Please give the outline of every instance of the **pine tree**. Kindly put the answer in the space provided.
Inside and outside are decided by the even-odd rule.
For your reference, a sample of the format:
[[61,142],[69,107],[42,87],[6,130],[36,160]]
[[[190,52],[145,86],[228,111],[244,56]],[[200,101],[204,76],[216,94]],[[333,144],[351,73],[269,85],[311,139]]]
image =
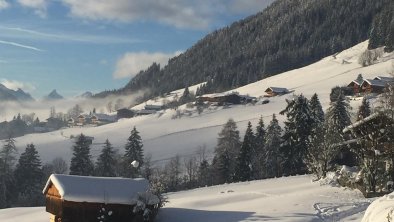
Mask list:
[[248,124],[244,137],[244,139],[240,150],[236,158],[236,162],[235,179],[237,181],[247,181],[251,179],[252,177],[252,171],[251,167],[252,161],[252,150],[255,145],[255,137],[252,128],[251,122],[249,120]]
[[94,171],[94,167],[93,163],[91,159],[90,150],[90,146],[89,142],[84,134],[82,134],[78,136],[74,146],[73,147],[73,156],[71,160],[70,169],[70,175],[79,175],[86,176],[93,175]]
[[41,167],[41,163],[40,158],[34,144],[28,144],[26,148],[24,153],[22,153],[17,164],[15,172],[15,178],[18,190],[19,196],[19,201],[23,203],[23,205],[28,206],[36,206],[43,202],[41,193],[43,177],[43,173]]
[[276,117],[274,113],[271,121],[267,128],[267,131],[265,137],[265,142],[266,140],[265,147],[264,163],[265,167],[265,177],[271,178],[280,176],[280,154],[281,138],[282,130]]
[[[125,144],[124,165],[124,171],[123,173],[125,177],[133,177],[138,176],[136,175],[140,173],[141,166],[143,165],[143,147],[142,140],[136,128],[137,127],[134,127],[129,137],[126,146]],[[140,165],[136,168],[132,167],[131,164],[134,161],[137,161]]]
[[315,124],[323,123],[324,121],[324,112],[321,104],[317,94],[315,93],[311,98],[310,102],[309,103],[310,109],[311,111],[311,115],[312,119]]
[[17,151],[15,145],[15,140],[10,137],[4,141],[4,145],[0,151],[0,202],[0,208],[4,208],[9,206],[15,197],[12,193],[16,192],[15,188],[15,184],[13,172],[13,168],[15,163]]
[[[351,108],[348,102],[345,98],[342,92],[340,92],[334,102],[331,102],[330,106],[326,114],[326,121],[327,132],[325,133],[332,134],[336,138],[338,132],[342,142],[344,138],[343,129],[347,126],[351,124],[349,111]],[[340,152],[336,161],[338,164],[345,165],[351,165],[355,164],[355,158],[353,153],[351,153],[349,147],[341,147]]]
[[307,99],[303,95],[299,95],[292,100],[287,102],[288,104],[285,110],[281,111],[280,115],[286,114],[287,120],[285,123],[285,132],[283,136],[283,145],[281,149],[281,152],[284,159],[283,167],[284,173],[288,175],[303,174],[307,172],[306,166],[304,162],[306,158],[307,150],[313,125],[313,120],[311,116],[311,112],[309,104]]
[[362,103],[359,108],[357,116],[357,121],[358,121],[367,117],[370,115],[371,115],[371,111],[369,102],[365,96],[362,101]]
[[253,177],[256,179],[260,179],[264,177],[264,169],[265,163],[264,159],[265,149],[265,142],[266,132],[262,115],[259,120],[258,124],[256,128],[255,145],[253,148],[252,155],[252,163]]
[[236,124],[233,119],[229,119],[227,123],[224,126],[219,134],[218,142],[215,151],[215,155],[213,163],[213,167],[216,175],[216,183],[220,184],[233,181],[235,168],[235,163],[234,159],[237,155],[240,149],[241,144],[240,139],[239,132],[237,128]]
[[99,157],[98,158],[95,171],[97,176],[110,177],[115,177],[116,175],[116,161],[115,156],[116,152],[113,148],[111,143],[110,143],[108,139],[107,139],[104,144],[103,148]]

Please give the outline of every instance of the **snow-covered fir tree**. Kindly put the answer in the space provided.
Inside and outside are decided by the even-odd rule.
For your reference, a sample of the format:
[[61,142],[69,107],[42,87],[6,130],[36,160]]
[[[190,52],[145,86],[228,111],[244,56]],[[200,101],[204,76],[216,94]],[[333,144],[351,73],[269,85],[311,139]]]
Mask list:
[[215,154],[213,162],[213,168],[215,176],[215,183],[220,184],[233,181],[235,168],[236,163],[235,158],[239,152],[241,145],[239,132],[236,124],[233,119],[229,119],[227,123],[223,127],[219,134],[217,146],[215,148]]
[[264,168],[265,170],[264,177],[269,178],[276,177],[280,176],[280,150],[279,150],[282,142],[281,139],[282,130],[277,119],[276,118],[275,114],[273,114],[272,119],[267,127],[267,131],[265,137],[265,149],[264,147],[265,152],[263,162],[264,160]]
[[359,107],[357,115],[357,121],[358,121],[367,117],[370,115],[371,115],[371,110],[369,102],[365,96],[362,101],[362,103]]
[[[327,130],[326,134],[333,134],[336,139],[336,135],[338,132],[343,141],[344,137],[343,129],[347,126],[351,124],[350,117],[350,110],[351,108],[343,93],[340,90],[339,93],[335,99],[330,104],[330,106],[327,111],[325,116],[326,122],[326,126]],[[354,154],[350,151],[350,147],[345,146],[340,147],[338,156],[335,162],[342,165],[352,165],[356,164],[355,162],[355,158]]]
[[73,155],[71,160],[70,169],[70,175],[79,175],[86,176],[93,175],[94,173],[94,167],[93,163],[91,159],[90,150],[90,144],[85,135],[83,134],[82,134],[78,136],[76,141],[73,147]]
[[261,116],[258,123],[256,127],[255,144],[255,145],[252,150],[252,170],[253,176],[255,179],[259,179],[263,178],[264,173],[264,162],[263,160],[265,151],[264,146],[265,148],[265,140],[266,132],[263,117]]
[[244,137],[241,148],[236,158],[235,180],[236,181],[247,181],[251,179],[252,177],[252,152],[253,148],[255,145],[255,137],[253,131],[251,122],[249,120],[248,124]]
[[8,207],[11,203],[13,198],[15,198],[13,194],[16,190],[15,187],[15,183],[13,174],[13,170],[16,159],[17,150],[15,145],[15,141],[13,138],[9,138],[4,141],[4,145],[0,151],[0,208]]
[[[123,176],[128,177],[134,177],[140,174],[140,170],[144,162],[143,145],[141,137],[135,126],[134,126],[129,137],[127,142],[125,146],[125,152],[123,160]],[[130,164],[134,161],[137,161],[139,166],[135,167]]]
[[281,111],[281,115],[286,114],[287,118],[285,122],[285,131],[283,137],[282,136],[283,144],[281,151],[282,155],[284,159],[283,166],[284,174],[289,175],[302,174],[307,172],[306,166],[304,162],[306,158],[307,150],[313,125],[313,120],[311,116],[311,111],[308,100],[302,95],[298,95],[292,100],[287,100],[287,106],[285,110]]
[[312,128],[310,136],[310,141],[308,145],[308,149],[307,154],[305,161],[309,171],[317,176],[318,179],[325,177],[328,170],[330,166],[329,164],[333,159],[337,153],[339,140],[339,132],[335,132],[329,133],[327,130],[327,120],[325,123],[325,119],[323,110],[317,94],[314,94],[311,99],[309,105],[310,105],[312,121]]
[[95,174],[98,176],[108,177],[112,177],[116,176],[116,165],[117,163],[115,157],[116,152],[112,146],[112,145],[108,139],[107,139],[104,144],[102,151],[97,160],[95,171]]
[[41,167],[41,163],[39,155],[34,145],[35,144],[28,144],[25,150],[21,155],[17,164],[15,172],[15,178],[17,186],[19,202],[25,206],[36,206],[42,203],[42,189],[43,173]]
[[315,93],[311,98],[309,102],[309,106],[310,106],[312,120],[314,124],[318,124],[324,122],[324,115],[325,115],[321,104],[317,94]]

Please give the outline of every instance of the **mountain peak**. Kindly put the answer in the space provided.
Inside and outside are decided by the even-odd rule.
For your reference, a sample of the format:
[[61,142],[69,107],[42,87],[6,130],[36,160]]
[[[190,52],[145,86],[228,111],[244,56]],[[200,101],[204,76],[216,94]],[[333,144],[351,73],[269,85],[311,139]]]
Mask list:
[[45,99],[50,100],[57,100],[64,99],[64,97],[59,94],[55,88],[54,90],[50,91],[52,92],[48,94],[45,98]]

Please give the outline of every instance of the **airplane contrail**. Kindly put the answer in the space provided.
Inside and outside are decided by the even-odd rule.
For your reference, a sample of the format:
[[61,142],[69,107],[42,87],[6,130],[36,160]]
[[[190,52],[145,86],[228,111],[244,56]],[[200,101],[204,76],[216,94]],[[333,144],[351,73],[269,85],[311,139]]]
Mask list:
[[45,51],[38,48],[31,46],[21,44],[14,42],[0,40],[0,44],[10,45],[12,46],[28,49],[36,51],[42,52]]

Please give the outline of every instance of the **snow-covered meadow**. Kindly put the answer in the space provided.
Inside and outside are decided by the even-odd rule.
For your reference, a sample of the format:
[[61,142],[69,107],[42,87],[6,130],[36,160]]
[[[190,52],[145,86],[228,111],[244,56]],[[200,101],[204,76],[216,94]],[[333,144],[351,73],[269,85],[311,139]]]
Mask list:
[[[370,200],[366,200],[359,191],[355,191],[337,187],[318,182],[312,182],[312,176],[294,176],[256,181],[221,185],[173,193],[168,194],[169,202],[160,212],[157,219],[158,222],[195,222],[210,221],[218,222],[275,221],[298,221],[302,222],[315,221],[360,221],[366,208],[370,204]],[[40,207],[36,208],[17,208],[0,210],[0,221],[5,222],[44,222],[49,220],[49,214],[45,212],[45,207]]]
[[[312,181],[312,176],[297,176],[291,177],[224,185],[198,189],[168,194],[169,202],[158,217],[158,222],[203,221],[227,222],[244,221],[360,221],[370,201],[362,197],[360,192],[337,187]],[[165,110],[153,115],[136,117],[131,119],[123,119],[118,122],[98,127],[72,128],[48,133],[27,135],[16,139],[16,144],[20,153],[28,143],[34,143],[44,163],[60,156],[67,161],[71,159],[73,141],[69,136],[83,133],[94,138],[92,149],[93,157],[97,157],[104,141],[108,138],[121,153],[132,126],[136,126],[143,140],[145,153],[151,153],[153,162],[158,164],[176,155],[187,156],[195,154],[197,147],[205,145],[211,154],[216,144],[217,134],[228,119],[233,118],[237,124],[241,133],[243,133],[249,120],[255,125],[259,117],[263,116],[267,125],[273,113],[277,114],[287,105],[285,100],[293,95],[288,95],[271,98],[269,104],[243,105],[234,105],[227,107],[209,107],[200,116],[195,109],[180,118],[172,119],[176,111],[172,110]],[[359,56],[367,47],[367,42],[363,42],[335,56],[329,56],[314,64],[265,79],[234,90],[242,94],[258,97],[263,96],[265,89],[271,86],[278,87],[285,87],[297,94],[303,94],[309,98],[316,92],[325,110],[329,104],[329,94],[332,87],[346,85],[356,78],[361,73],[364,78],[373,78],[377,76],[388,76],[392,68],[394,54],[386,54],[376,64],[366,67],[361,67],[357,61]],[[0,210],[0,221],[5,222],[17,221],[24,222],[37,222],[48,221],[49,217],[44,208],[19,208]],[[351,106],[356,107],[360,104],[361,100],[351,100]],[[147,104],[152,104],[160,100],[159,98],[140,105],[137,108]],[[277,115],[279,121],[284,121],[284,116]],[[183,106],[177,110],[185,111],[187,107]]]

